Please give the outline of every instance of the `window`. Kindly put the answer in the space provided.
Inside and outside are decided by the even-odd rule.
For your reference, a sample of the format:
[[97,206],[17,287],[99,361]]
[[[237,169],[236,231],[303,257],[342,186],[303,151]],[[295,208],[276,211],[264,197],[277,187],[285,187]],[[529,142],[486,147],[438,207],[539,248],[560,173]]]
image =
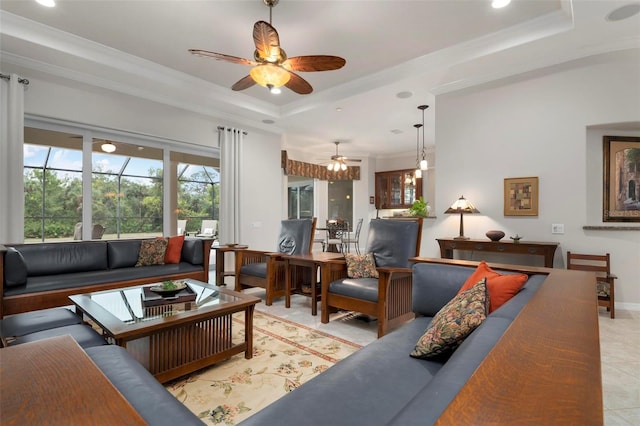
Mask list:
[[288,176],[288,218],[293,219],[312,218],[314,215],[314,183],[313,179],[294,176]]
[[[186,227],[186,232],[198,232],[202,231],[201,226],[202,220],[207,219],[219,220],[220,175],[219,170],[210,165],[196,164],[178,163],[177,170],[178,175],[177,219],[187,220]],[[191,159],[192,162],[197,162],[199,159]],[[199,162],[202,163],[205,159],[201,158]]]
[[341,219],[349,223],[351,230],[353,223],[353,181],[349,180],[342,180],[338,181],[328,181],[328,219],[332,220]]

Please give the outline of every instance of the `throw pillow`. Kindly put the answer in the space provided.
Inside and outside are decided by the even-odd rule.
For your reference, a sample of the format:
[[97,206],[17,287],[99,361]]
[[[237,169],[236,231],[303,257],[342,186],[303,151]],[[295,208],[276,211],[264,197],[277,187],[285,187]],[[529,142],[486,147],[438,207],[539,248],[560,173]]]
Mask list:
[[[165,264],[176,264],[180,262],[182,248],[184,241],[185,235],[179,235],[177,236],[169,237],[165,255]],[[162,238],[161,236],[156,238]]]
[[372,253],[361,254],[355,254],[347,253],[344,255],[347,266],[347,274],[349,278],[378,278],[379,275],[376,269],[375,260]]
[[488,308],[487,303],[489,297],[487,293],[486,279],[483,279],[471,288],[459,294],[452,299],[434,316],[430,325],[425,332],[419,339],[414,349],[410,354],[411,357],[426,359],[450,354],[460,345],[469,334],[485,320]]
[[476,269],[459,290],[458,294],[470,288],[482,278],[487,278],[487,289],[489,294],[490,302],[489,313],[493,312],[513,297],[518,292],[528,279],[527,274],[509,274],[503,275],[491,269],[485,261],[481,261]]
[[134,265],[137,267],[141,266],[160,265],[165,264],[165,255],[168,243],[166,238],[157,238],[159,239],[142,240],[137,263]]

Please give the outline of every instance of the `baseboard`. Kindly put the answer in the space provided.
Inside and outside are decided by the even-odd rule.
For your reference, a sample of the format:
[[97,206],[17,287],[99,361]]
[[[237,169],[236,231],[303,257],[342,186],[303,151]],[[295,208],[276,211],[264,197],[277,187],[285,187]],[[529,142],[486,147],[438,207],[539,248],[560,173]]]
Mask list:
[[640,303],[624,303],[616,302],[615,305],[616,309],[626,310],[633,311],[640,311]]

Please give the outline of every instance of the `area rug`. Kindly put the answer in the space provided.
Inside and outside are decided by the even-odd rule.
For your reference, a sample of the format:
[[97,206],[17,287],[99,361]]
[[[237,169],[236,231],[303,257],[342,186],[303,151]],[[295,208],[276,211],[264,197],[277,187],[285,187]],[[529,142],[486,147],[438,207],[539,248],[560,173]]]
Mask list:
[[[180,401],[207,424],[235,425],[329,368],[333,365],[362,347],[359,345],[299,324],[257,310],[254,315],[254,345],[253,358],[249,360],[245,359],[243,354],[238,354],[227,360],[172,382],[166,383],[166,388]],[[244,339],[244,313],[234,314],[234,339]]]

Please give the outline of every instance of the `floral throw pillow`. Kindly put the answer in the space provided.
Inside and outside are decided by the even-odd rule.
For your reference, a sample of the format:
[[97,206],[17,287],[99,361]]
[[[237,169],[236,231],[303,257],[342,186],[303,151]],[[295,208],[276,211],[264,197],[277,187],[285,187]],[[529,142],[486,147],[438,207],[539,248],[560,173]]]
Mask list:
[[468,335],[486,319],[489,298],[487,293],[486,278],[484,278],[471,288],[457,295],[451,300],[434,316],[430,325],[418,341],[410,356],[417,358],[426,359],[452,353],[464,340]]
[[375,261],[372,253],[361,254],[353,254],[347,253],[344,255],[347,266],[347,274],[349,278],[378,278],[379,275],[376,269]]
[[160,265],[165,264],[165,255],[168,243],[168,239],[163,238],[159,239],[143,240],[141,243],[138,260],[135,266],[137,267],[141,266]]

